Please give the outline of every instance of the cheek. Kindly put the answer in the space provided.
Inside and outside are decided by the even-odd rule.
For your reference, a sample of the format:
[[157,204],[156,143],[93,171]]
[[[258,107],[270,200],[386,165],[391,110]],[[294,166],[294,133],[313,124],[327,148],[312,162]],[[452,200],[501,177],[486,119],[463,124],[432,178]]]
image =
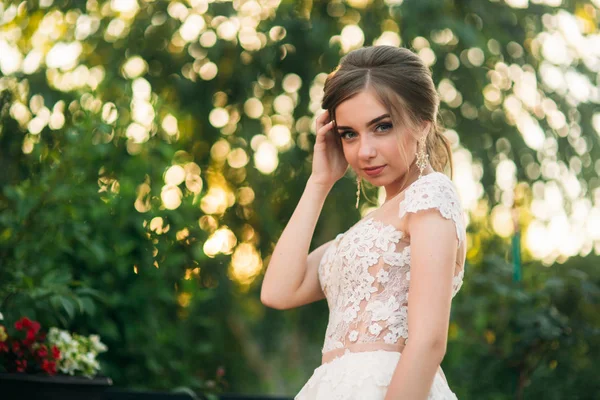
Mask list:
[[342,142],[342,149],[344,157],[346,160],[350,165],[350,166],[354,166],[356,162],[357,158],[357,146],[354,146],[352,143],[348,144],[344,142]]
[[380,148],[383,156],[388,160],[390,164],[400,167],[405,167],[406,163],[409,163],[416,152],[416,145],[413,146],[413,143],[405,137],[399,138],[393,135],[389,135],[382,139]]
[[402,159],[401,148],[407,144],[403,142],[405,141],[400,140],[394,135],[388,135],[382,138],[380,147],[381,151],[387,158],[391,160],[395,160]]

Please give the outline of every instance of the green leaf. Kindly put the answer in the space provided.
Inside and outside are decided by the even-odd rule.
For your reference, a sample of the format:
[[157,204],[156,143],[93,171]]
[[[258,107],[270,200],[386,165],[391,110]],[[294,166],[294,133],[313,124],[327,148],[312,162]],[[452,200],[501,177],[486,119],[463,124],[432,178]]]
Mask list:
[[59,296],[60,302],[63,308],[67,314],[69,318],[69,319],[73,319],[75,316],[75,306],[72,301],[72,300],[68,298],[63,296]]
[[96,312],[96,306],[94,302],[91,298],[87,297],[83,297],[79,299],[81,303],[83,308],[83,312],[91,316],[94,316]]

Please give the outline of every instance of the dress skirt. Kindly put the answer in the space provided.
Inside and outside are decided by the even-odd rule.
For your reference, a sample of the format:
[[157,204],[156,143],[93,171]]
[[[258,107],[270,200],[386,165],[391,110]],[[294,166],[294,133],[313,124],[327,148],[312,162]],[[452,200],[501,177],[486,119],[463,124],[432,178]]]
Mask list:
[[[400,352],[382,350],[375,351],[349,352],[327,363],[321,365],[314,370],[313,374],[293,400],[383,400],[385,396],[401,354]],[[438,372],[435,377],[427,400],[457,400],[456,396],[450,389],[442,375]]]

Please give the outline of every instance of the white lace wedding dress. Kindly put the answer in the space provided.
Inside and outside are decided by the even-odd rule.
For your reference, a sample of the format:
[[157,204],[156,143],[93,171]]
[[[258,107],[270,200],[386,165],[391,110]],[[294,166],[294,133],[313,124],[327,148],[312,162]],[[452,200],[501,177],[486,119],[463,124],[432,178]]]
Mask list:
[[[409,238],[399,229],[406,214],[435,209],[445,218],[454,221],[458,243],[457,259],[454,273],[452,297],[458,292],[462,284],[466,249],[465,244],[466,237],[464,215],[453,182],[443,173],[435,172],[421,177],[400,194],[335,238],[326,250],[318,269],[319,280],[328,302],[330,313],[323,349],[322,365],[315,369],[312,375],[296,396],[294,400],[383,400],[404,346],[409,338],[408,325],[408,314],[411,252]],[[456,399],[439,367],[427,398],[433,400]]]

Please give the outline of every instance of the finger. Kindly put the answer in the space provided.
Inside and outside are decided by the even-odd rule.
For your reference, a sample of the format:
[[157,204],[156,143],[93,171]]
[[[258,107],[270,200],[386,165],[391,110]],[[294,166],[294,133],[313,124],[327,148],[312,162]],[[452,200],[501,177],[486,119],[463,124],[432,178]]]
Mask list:
[[319,140],[325,140],[326,138],[326,133],[330,131],[332,131],[334,125],[334,121],[330,121],[318,129],[316,134],[318,141],[320,137],[321,139]]
[[329,111],[330,110],[325,110],[317,119],[317,129],[321,127],[323,125],[327,123],[330,118]]
[[334,121],[329,121],[320,127],[317,131],[317,135],[322,135],[329,131],[333,129],[334,125]]

